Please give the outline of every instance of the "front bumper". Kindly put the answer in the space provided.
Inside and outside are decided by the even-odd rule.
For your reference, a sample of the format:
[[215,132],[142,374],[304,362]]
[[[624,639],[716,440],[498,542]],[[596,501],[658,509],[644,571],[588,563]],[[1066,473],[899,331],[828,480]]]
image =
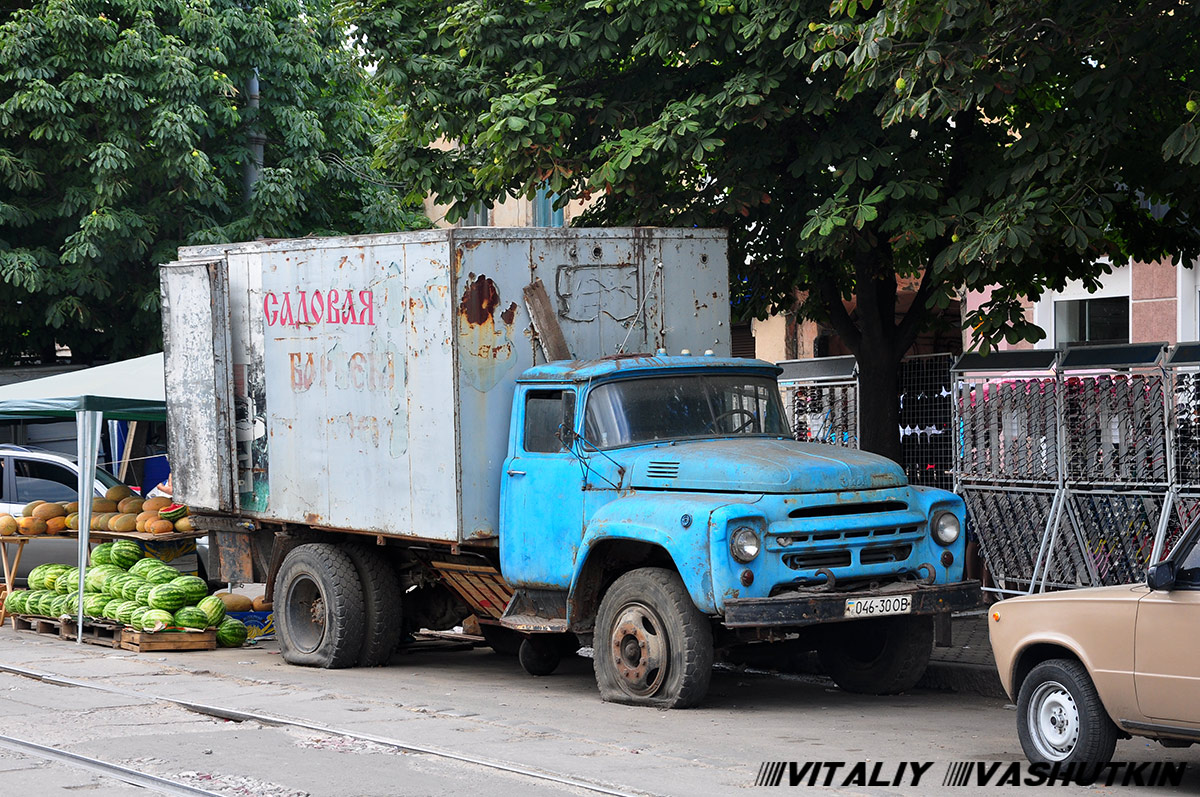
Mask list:
[[779,627],[798,627],[857,619],[845,617],[846,600],[851,598],[892,597],[909,594],[912,600],[911,615],[930,615],[975,609],[982,605],[982,595],[979,581],[973,580],[944,584],[921,584],[910,582],[892,584],[877,590],[837,592],[818,590],[806,590],[790,592],[766,598],[726,599],[723,624],[730,628]]

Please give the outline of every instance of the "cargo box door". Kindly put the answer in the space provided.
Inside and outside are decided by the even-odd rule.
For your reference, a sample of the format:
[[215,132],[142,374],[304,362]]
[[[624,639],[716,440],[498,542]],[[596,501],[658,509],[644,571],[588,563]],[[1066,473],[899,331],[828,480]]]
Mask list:
[[193,508],[224,512],[234,510],[235,463],[233,434],[228,272],[225,259],[169,263],[161,269],[162,305],[169,454],[175,499]]

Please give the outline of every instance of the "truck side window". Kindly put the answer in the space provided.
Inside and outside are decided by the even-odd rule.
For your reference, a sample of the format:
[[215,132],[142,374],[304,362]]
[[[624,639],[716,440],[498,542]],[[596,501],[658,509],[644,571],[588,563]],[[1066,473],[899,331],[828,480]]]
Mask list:
[[532,453],[557,453],[563,449],[557,435],[563,414],[562,401],[563,391],[532,391],[527,394],[525,400],[524,433],[524,451]]

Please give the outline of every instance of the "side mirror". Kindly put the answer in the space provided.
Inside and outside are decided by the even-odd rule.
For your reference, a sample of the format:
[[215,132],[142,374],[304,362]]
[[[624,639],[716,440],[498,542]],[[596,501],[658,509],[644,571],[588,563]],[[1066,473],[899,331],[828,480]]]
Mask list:
[[1176,578],[1175,566],[1173,562],[1169,561],[1163,561],[1150,566],[1147,576],[1147,584],[1152,591],[1162,591],[1169,590],[1174,586]]
[[564,449],[572,450],[578,435],[575,429],[576,395],[573,390],[565,390],[562,396],[562,420],[559,430],[558,437]]

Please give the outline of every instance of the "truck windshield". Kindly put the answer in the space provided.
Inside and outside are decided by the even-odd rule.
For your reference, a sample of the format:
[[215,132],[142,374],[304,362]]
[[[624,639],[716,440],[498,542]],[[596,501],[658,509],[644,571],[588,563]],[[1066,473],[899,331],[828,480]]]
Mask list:
[[602,449],[666,440],[690,438],[719,438],[750,435],[780,437],[790,436],[777,386],[774,379],[738,374],[661,377],[625,380],[602,385],[591,391],[587,400],[584,435],[588,443]]

